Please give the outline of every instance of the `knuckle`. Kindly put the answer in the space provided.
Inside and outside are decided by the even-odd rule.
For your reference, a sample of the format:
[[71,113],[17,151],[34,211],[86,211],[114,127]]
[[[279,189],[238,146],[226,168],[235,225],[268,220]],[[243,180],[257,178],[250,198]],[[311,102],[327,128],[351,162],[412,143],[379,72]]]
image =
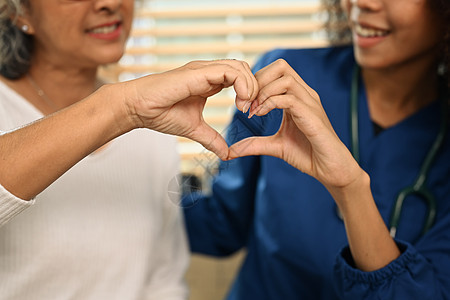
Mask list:
[[275,63],[278,66],[282,68],[284,68],[289,65],[287,64],[289,63],[285,62],[287,61],[281,58],[280,58],[276,60]]
[[269,98],[269,94],[265,91],[263,90],[259,92],[258,99],[259,100],[263,102],[268,98]]
[[298,82],[290,75],[286,75],[285,77],[284,75],[284,79],[286,83],[286,84],[290,86]]
[[200,65],[200,61],[199,61],[195,60],[197,61],[191,61],[186,64],[185,63],[185,67],[186,67],[190,69],[195,69],[199,67]]
[[321,101],[320,98],[319,94],[314,90],[312,90],[312,96],[320,102]]

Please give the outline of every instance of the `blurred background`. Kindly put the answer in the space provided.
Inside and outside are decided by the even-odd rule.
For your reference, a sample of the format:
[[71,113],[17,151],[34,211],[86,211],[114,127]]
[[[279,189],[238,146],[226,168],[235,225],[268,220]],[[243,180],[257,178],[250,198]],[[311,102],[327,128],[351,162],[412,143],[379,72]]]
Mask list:
[[[287,47],[322,47],[327,45],[326,34],[323,26],[325,17],[319,0],[229,0],[225,1],[209,0],[188,1],[184,0],[141,0],[136,2],[137,6],[134,27],[125,55],[118,64],[105,66],[102,75],[113,81],[122,81],[175,68],[193,60],[229,58],[245,60],[252,66],[257,58],[264,52],[274,48]],[[208,300],[223,299],[241,262],[245,249],[233,256],[219,259],[193,254],[191,265],[186,278],[191,291],[190,300]],[[207,192],[208,183],[217,166],[217,159],[199,144],[180,138],[180,150],[182,157],[181,169],[186,178],[191,178],[184,190],[203,188]],[[234,109],[234,93],[232,89],[228,89],[213,97],[208,101],[204,114],[205,120],[220,133],[224,133]]]

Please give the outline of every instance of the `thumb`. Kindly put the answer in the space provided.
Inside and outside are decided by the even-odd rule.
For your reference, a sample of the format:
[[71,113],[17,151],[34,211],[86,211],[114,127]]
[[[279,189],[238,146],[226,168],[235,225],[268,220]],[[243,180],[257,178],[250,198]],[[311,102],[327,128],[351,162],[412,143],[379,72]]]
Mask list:
[[194,135],[187,138],[189,138],[198,142],[205,148],[210,151],[214,153],[222,160],[226,160],[228,156],[228,145],[224,139],[217,131],[207,124],[204,123],[198,127]]
[[229,160],[236,158],[245,156],[258,155],[265,155],[276,156],[277,151],[276,150],[276,145],[273,140],[274,138],[272,135],[267,137],[250,137],[242,140],[234,144],[229,148],[229,152],[228,159]]

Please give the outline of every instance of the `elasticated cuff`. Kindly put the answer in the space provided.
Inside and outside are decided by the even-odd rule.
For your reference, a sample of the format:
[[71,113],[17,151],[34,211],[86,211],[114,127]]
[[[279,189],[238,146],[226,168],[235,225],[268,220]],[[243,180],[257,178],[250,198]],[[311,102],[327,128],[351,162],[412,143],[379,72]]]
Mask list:
[[395,276],[396,277],[405,271],[406,266],[415,260],[415,252],[411,250],[413,247],[407,243],[396,241],[397,245],[401,251],[401,255],[395,260],[383,268],[370,272],[365,272],[356,268],[348,246],[342,249],[337,257],[335,267],[335,271],[346,281],[362,283],[375,284],[382,282]]

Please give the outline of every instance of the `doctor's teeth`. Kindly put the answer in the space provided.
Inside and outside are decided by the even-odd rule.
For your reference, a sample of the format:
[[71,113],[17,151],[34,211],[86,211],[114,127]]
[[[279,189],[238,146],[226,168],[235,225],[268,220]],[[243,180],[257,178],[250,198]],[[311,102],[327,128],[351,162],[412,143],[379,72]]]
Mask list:
[[92,33],[100,34],[104,34],[113,32],[117,27],[117,25],[110,25],[112,26],[108,26],[96,28],[91,30]]
[[380,30],[369,28],[362,27],[361,25],[357,24],[356,24],[354,28],[355,28],[355,32],[359,35],[365,37],[376,37],[383,36],[387,35],[388,31]]

